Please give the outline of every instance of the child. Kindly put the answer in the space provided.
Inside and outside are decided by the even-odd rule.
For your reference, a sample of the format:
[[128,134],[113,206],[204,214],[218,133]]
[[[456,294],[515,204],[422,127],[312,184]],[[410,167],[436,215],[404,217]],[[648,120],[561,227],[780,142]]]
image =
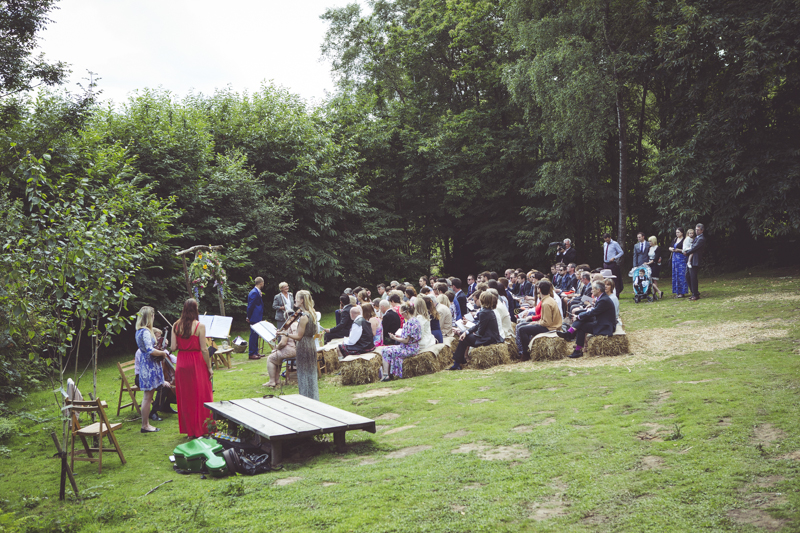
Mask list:
[[[689,229],[685,238],[682,245],[682,249],[685,250],[691,248],[695,236],[695,232],[693,229]],[[692,269],[691,260],[693,254],[690,254],[687,258],[687,267]]]

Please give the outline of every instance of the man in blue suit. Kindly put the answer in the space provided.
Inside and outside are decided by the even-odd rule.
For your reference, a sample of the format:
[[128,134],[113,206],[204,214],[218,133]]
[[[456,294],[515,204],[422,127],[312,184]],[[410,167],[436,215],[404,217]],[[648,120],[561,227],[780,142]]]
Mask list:
[[[248,324],[253,325],[263,320],[263,300],[261,290],[264,284],[264,280],[260,277],[255,277],[255,287],[250,291],[248,296],[247,317]],[[262,357],[258,352],[258,347],[259,335],[251,329],[249,341],[249,359],[256,360]]]
[[633,261],[633,267],[638,267],[649,261],[649,256],[650,244],[646,240],[643,232],[639,232],[637,235],[637,242],[634,248]]
[[592,296],[597,299],[593,308],[580,314],[568,332],[557,331],[558,336],[567,340],[575,339],[576,345],[573,353],[569,355],[570,359],[582,357],[582,351],[585,344],[586,334],[612,336],[616,328],[616,311],[613,301],[605,292],[605,284],[601,281],[593,281],[592,286]]

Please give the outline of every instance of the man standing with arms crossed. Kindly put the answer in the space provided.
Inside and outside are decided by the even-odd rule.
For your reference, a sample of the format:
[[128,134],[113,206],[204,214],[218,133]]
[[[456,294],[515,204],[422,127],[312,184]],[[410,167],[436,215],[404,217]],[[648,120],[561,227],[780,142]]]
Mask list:
[[690,258],[689,264],[687,268],[689,275],[692,295],[688,300],[695,301],[700,298],[698,283],[698,271],[704,249],[707,243],[704,233],[704,224],[698,223],[695,229],[696,236],[690,248],[683,250],[683,254]]
[[[247,315],[247,321],[249,325],[253,325],[263,320],[263,302],[261,290],[264,284],[264,280],[260,277],[256,277],[254,281],[256,286],[249,292],[248,298]],[[251,329],[248,347],[249,355],[249,359],[256,360],[262,357],[258,352],[258,343],[259,337],[257,333]]]
[[623,255],[623,250],[617,242],[611,239],[611,235],[605,232],[604,237],[605,243],[603,247],[603,263],[605,269],[610,269],[616,278],[615,289],[617,297],[623,292],[623,281],[619,264]]

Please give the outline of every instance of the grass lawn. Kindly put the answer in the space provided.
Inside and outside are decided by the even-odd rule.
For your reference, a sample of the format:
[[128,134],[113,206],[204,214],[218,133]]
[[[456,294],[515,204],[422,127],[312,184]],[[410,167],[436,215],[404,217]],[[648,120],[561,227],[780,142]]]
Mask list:
[[[320,400],[377,420],[378,433],[348,432],[348,453],[335,454],[332,441],[309,440],[287,451],[283,470],[252,477],[208,478],[175,474],[167,457],[183,441],[175,415],[164,420],[159,434],[139,434],[139,422],[126,412],[117,435],[128,462],[125,466],[114,456],[105,457],[101,476],[93,464],[77,463],[76,474],[84,501],[57,501],[59,466],[48,432],[60,429],[50,391],[37,392],[8,406],[19,433],[3,442],[7,455],[0,460],[0,531],[355,531],[503,532],[508,531],[800,531],[800,272],[796,269],[701,278],[701,301],[671,300],[634,305],[629,286],[620,303],[633,354],[619,357],[516,364],[479,371],[446,372],[383,384],[343,387],[336,376],[326,376],[320,383]],[[266,360],[247,362],[245,354],[236,356],[236,367],[215,372],[215,400],[266,395]],[[100,396],[116,409],[119,380],[115,362],[133,358],[128,353],[104,360],[98,377]],[[145,492],[169,479],[174,480],[146,497]],[[88,393],[90,379],[81,388]]]

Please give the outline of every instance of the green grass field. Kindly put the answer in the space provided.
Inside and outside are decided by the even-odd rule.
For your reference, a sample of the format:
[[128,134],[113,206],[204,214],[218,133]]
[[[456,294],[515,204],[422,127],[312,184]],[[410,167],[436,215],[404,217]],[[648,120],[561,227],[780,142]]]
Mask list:
[[[383,384],[342,388],[336,376],[326,376],[320,383],[320,400],[377,420],[378,433],[350,432],[347,454],[335,454],[332,441],[309,440],[288,451],[283,470],[252,477],[208,478],[175,474],[167,457],[183,441],[175,415],[157,424],[162,432],[144,436],[128,411],[117,434],[128,462],[125,466],[115,456],[105,457],[102,475],[88,462],[75,465],[83,501],[58,502],[59,464],[48,432],[61,430],[51,391],[36,392],[7,406],[18,431],[4,442],[6,453],[0,462],[0,531],[333,531],[337,532],[696,531],[800,531],[800,327],[800,272],[793,268],[755,276],[747,272],[701,280],[701,301],[671,300],[634,305],[630,288],[622,296],[622,316],[631,339],[631,356],[516,364],[479,371],[446,372]],[[215,372],[215,400],[266,395],[266,361],[248,362],[245,355],[236,355],[236,367]],[[133,358],[128,353],[104,360],[99,374],[100,396],[116,409],[119,380],[115,362]],[[169,479],[174,480],[146,497],[148,490]]]

